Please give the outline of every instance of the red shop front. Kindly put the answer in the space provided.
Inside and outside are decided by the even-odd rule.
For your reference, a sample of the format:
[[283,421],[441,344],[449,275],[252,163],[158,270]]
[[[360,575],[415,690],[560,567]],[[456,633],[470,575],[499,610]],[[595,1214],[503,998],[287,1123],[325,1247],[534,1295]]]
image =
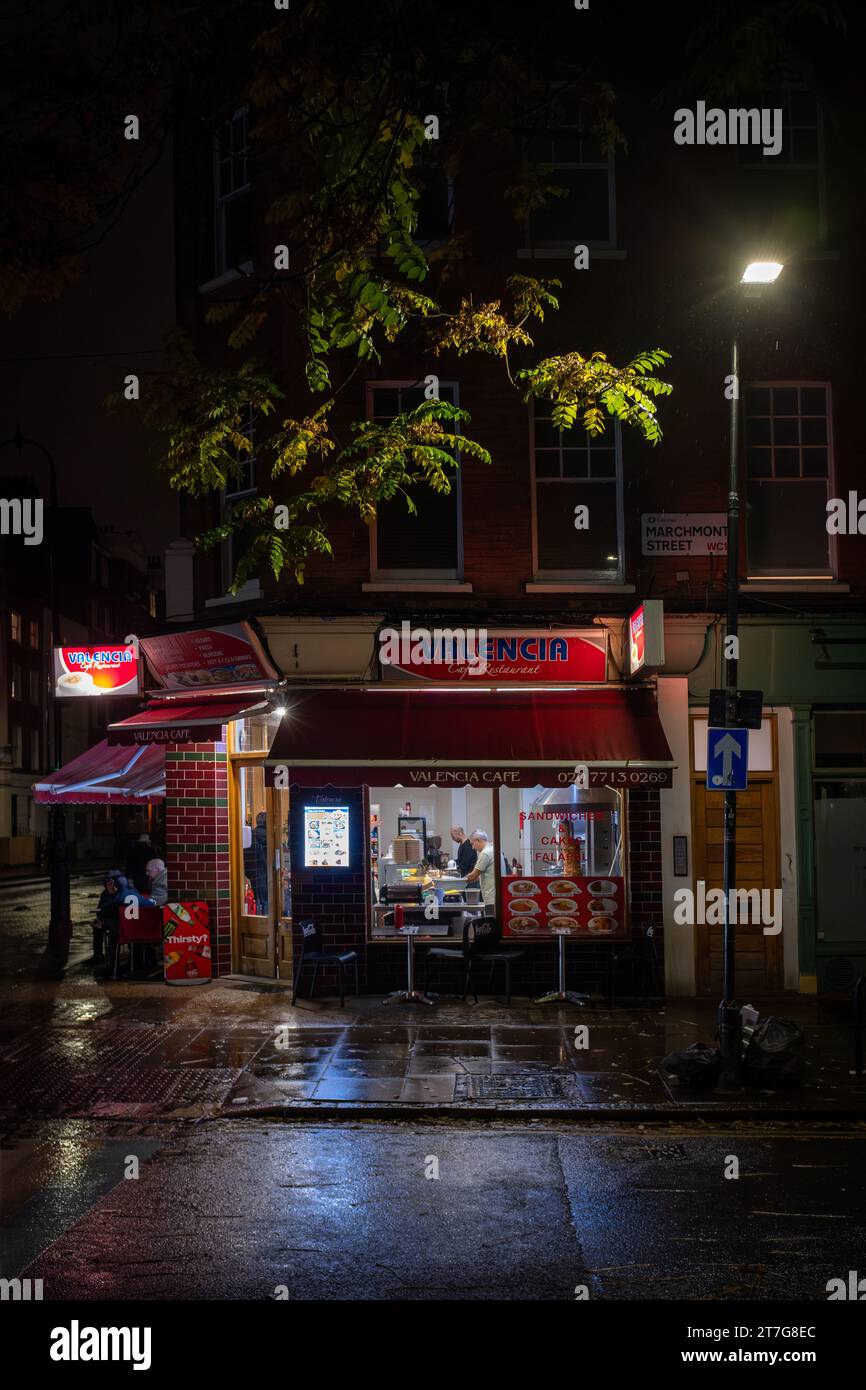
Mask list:
[[[659,794],[672,782],[673,762],[651,684],[526,689],[515,684],[442,686],[416,682],[355,688],[309,688],[285,693],[285,711],[266,759],[269,784],[284,788],[289,804],[292,922],[314,919],[324,930],[326,948],[359,951],[367,990],[376,993],[399,987],[404,966],[392,910],[400,900],[407,922],[415,912],[421,929],[416,939],[459,944],[465,919],[481,902],[500,919],[504,938],[525,953],[513,972],[515,993],[538,993],[551,984],[555,934],[568,932],[569,976],[605,977],[612,951],[645,964],[648,927],[655,929],[654,947],[661,977],[661,859]],[[461,873],[460,840],[482,830],[493,857],[481,883]],[[659,993],[660,983],[651,989],[637,981],[634,992]]]

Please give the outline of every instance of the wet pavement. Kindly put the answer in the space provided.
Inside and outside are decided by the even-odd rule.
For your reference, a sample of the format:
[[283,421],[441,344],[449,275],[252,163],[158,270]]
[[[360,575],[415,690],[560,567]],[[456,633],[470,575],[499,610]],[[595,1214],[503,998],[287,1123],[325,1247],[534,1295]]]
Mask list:
[[[612,1125],[589,1130],[542,1121],[473,1125],[221,1121],[176,1127],[151,1154],[152,1136],[133,1129],[112,1141],[117,1155],[140,1159],[137,1178],[122,1178],[60,1236],[45,1227],[44,1251],[16,1272],[44,1281],[44,1299],[241,1299],[574,1300],[580,1289],[592,1300],[827,1300],[826,1281],[862,1267],[866,1220],[866,1131],[746,1124],[737,1128]],[[67,1163],[82,1162],[90,1138],[79,1122],[59,1122],[35,1144],[67,1150]]]
[[702,1114],[829,1114],[865,1117],[866,1080],[852,1076],[850,1014],[846,1005],[814,1000],[786,1000],[783,1008],[803,1025],[807,1039],[807,1085],[790,1091],[691,1091],[660,1071],[666,1053],[715,1036],[715,1006],[687,1000],[652,1009],[542,1006],[515,999],[510,1007],[484,997],[477,1006],[442,997],[434,1009],[388,1004],[374,996],[348,1001],[344,1010],[331,1000],[301,1001],[292,1009],[286,989],[231,979],[195,989],[171,989],[158,980],[95,981],[87,968],[76,968],[62,981],[0,982],[0,1116],[139,1118],[162,1115],[188,1118],[229,1114],[379,1113],[383,1109],[459,1113]]

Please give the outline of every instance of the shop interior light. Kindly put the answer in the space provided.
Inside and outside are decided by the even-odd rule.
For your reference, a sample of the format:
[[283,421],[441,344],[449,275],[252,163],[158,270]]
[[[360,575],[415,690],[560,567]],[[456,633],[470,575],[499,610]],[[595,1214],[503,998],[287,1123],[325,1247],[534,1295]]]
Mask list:
[[783,264],[773,261],[757,261],[748,264],[743,273],[740,283],[747,284],[769,284],[775,282],[783,269]]

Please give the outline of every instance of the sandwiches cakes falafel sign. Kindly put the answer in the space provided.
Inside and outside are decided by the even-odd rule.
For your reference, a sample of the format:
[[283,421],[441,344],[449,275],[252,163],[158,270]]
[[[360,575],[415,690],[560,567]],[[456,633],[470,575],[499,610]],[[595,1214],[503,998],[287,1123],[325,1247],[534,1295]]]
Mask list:
[[221,627],[201,629],[140,639],[140,646],[146,656],[150,671],[160,687],[167,690],[184,690],[256,683],[277,678],[277,673],[265,654],[263,646],[248,622]]
[[53,664],[56,698],[135,695],[139,693],[139,660],[134,647],[122,645],[58,647],[53,649]]

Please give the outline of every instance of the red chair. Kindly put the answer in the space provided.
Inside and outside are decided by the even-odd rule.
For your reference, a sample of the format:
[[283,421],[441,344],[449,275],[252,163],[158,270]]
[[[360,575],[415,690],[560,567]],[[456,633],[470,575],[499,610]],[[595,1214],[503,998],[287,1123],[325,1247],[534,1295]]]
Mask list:
[[136,946],[161,946],[163,941],[163,909],[157,906],[140,906],[137,918],[127,918],[122,908],[119,917],[119,931],[115,942],[113,978],[117,979],[120,948],[124,945],[128,947],[130,959],[130,975],[134,974],[135,959],[134,954]]

